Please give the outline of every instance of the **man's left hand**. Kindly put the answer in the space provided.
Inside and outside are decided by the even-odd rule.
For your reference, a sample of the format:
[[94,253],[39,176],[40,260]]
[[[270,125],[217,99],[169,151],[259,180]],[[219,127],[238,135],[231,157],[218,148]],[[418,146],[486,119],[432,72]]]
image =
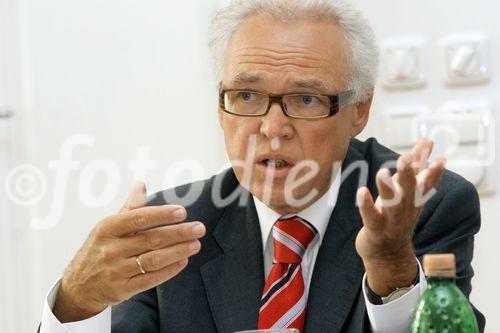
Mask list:
[[418,273],[418,266],[412,243],[412,239],[416,222],[424,204],[434,192],[444,170],[445,158],[438,158],[428,166],[428,160],[433,148],[433,141],[426,139],[421,139],[415,146],[409,154],[403,155],[397,160],[397,171],[393,176],[387,168],[382,169],[377,173],[376,180],[379,196],[375,202],[367,187],[359,188],[357,195],[357,201],[364,226],[360,231],[356,240],[356,248],[364,263],[370,288],[382,298],[398,288],[407,287],[415,281]]

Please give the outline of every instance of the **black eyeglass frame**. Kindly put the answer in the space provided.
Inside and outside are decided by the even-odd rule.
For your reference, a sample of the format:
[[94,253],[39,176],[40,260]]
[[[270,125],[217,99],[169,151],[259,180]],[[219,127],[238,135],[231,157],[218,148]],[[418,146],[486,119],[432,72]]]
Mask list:
[[[260,117],[268,114],[273,103],[279,103],[284,114],[288,117],[296,119],[311,120],[315,120],[329,118],[334,116],[354,97],[354,91],[350,90],[336,94],[331,95],[321,94],[309,94],[305,93],[299,94],[300,93],[292,94],[283,94],[279,95],[275,94],[269,94],[257,91],[236,89],[219,89],[219,107],[225,112],[232,115],[244,117]],[[315,117],[302,117],[289,114],[283,101],[284,96],[313,96],[326,97],[329,99],[330,107],[330,111],[327,115]],[[258,94],[268,96],[269,101],[266,112],[260,114],[242,114],[236,113],[226,110],[225,105],[225,94],[228,92],[245,92]]]

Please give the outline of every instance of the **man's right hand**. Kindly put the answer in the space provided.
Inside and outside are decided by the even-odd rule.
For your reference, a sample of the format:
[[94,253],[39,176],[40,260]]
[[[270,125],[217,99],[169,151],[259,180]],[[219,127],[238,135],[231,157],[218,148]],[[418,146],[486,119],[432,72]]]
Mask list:
[[[154,287],[172,278],[185,268],[188,262],[187,258],[199,252],[201,245],[198,239],[204,236],[206,227],[200,222],[194,222],[165,226],[145,231],[142,230],[162,224],[170,224],[185,221],[187,212],[183,207],[171,205],[145,207],[146,197],[146,188],[143,182],[135,182],[128,200],[118,214],[107,217],[98,223],[64,272],[52,313],[63,323],[84,320],[97,314],[110,305],[117,304],[139,293]],[[142,274],[136,261],[138,255],[146,274]]]

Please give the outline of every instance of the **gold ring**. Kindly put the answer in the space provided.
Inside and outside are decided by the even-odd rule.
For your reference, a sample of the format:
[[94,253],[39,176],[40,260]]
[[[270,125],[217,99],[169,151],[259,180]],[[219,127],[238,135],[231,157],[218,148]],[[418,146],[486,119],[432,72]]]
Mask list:
[[138,257],[137,255],[135,260],[137,264],[141,274],[146,274],[146,272],[142,266],[139,256]]

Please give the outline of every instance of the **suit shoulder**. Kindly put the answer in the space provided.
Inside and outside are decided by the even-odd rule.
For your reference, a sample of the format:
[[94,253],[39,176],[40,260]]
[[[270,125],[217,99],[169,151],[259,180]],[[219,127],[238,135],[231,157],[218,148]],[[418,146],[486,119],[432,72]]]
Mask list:
[[212,195],[213,189],[215,187],[219,187],[219,191],[222,196],[226,195],[236,188],[239,184],[233,172],[230,168],[221,172],[206,179],[184,184],[157,192],[148,197],[148,205],[183,204],[189,206],[195,205],[201,201],[203,201]]
[[[196,193],[200,198],[206,195],[207,189],[211,187],[213,183],[214,176],[210,177],[210,178],[189,183],[184,184],[171,188],[159,191],[149,196],[147,202],[147,206],[156,206],[170,204],[181,204],[181,202],[187,202],[190,197],[192,198]],[[197,201],[196,199],[191,201]]]
[[441,178],[440,183],[437,188],[438,193],[440,193],[440,206],[463,213],[469,212],[469,215],[479,211],[480,203],[479,196],[476,187],[469,181],[460,175],[449,170],[445,170]]
[[462,176],[454,172],[449,170],[445,170],[442,176],[441,181],[440,187],[452,194],[455,192],[457,192],[473,196],[478,196],[477,191],[475,187],[471,182],[467,180]]
[[435,193],[425,205],[419,218],[415,234],[415,245],[419,248],[429,251],[437,242],[446,243],[454,242],[454,239],[472,236],[480,230],[481,224],[480,203],[478,193],[474,185],[459,175],[449,170],[445,170],[437,187]]
[[220,216],[224,208],[222,205],[218,204],[217,200],[228,196],[233,192],[239,184],[231,168],[226,170],[207,179],[185,184],[157,192],[147,198],[147,206],[172,205],[180,205],[186,208],[188,215],[188,220],[206,220],[207,217],[215,217]]
[[375,169],[379,169],[384,163],[391,161],[396,161],[400,155],[396,152],[381,144],[374,138],[370,138],[365,141],[361,141],[356,139],[351,140],[350,144],[350,148],[354,150],[363,157],[363,159],[370,163],[371,168]]

